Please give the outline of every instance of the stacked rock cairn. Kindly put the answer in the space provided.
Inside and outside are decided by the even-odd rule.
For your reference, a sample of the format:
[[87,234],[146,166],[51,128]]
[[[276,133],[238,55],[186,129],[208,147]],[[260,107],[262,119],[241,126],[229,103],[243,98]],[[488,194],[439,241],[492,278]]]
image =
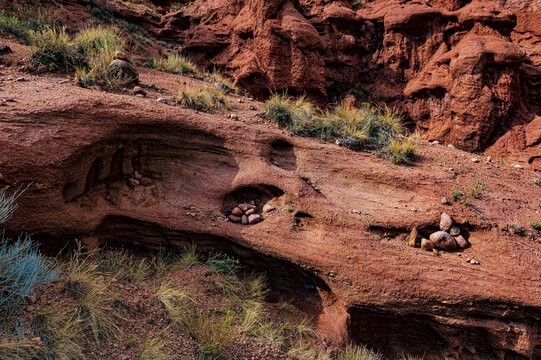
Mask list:
[[262,220],[262,216],[256,213],[258,207],[252,202],[248,203],[242,203],[240,204],[232,210],[229,216],[229,220],[234,223],[240,223],[244,225],[255,224]]
[[414,247],[420,247],[425,250],[430,251],[434,249],[446,250],[450,251],[470,247],[468,242],[460,233],[460,228],[455,224],[453,222],[452,218],[446,213],[442,213],[439,226],[441,231],[433,232],[428,239],[421,237],[416,227],[413,228],[407,239],[409,246]]

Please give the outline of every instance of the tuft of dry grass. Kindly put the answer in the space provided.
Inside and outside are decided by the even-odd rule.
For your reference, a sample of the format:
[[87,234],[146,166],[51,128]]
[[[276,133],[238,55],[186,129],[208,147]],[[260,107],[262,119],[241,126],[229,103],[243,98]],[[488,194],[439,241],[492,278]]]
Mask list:
[[167,59],[154,59],[151,66],[155,69],[167,71],[172,73],[181,75],[184,74],[197,74],[198,72],[195,64],[190,61],[185,57],[181,55],[177,54],[169,54]]
[[184,107],[206,112],[214,108],[220,108],[231,109],[231,107],[223,92],[214,87],[204,86],[197,89],[183,89],[176,99],[177,104]]

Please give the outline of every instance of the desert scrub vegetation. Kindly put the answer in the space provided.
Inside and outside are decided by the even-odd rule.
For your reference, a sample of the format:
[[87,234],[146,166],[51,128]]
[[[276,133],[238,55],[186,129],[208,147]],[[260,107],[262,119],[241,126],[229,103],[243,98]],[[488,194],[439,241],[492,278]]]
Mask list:
[[171,73],[180,75],[185,74],[194,74],[198,73],[196,66],[184,56],[177,54],[169,54],[167,59],[153,59],[152,66],[154,69],[167,71]]
[[56,8],[50,4],[46,4],[37,2],[39,3],[33,5],[29,4],[24,4],[4,5],[0,12],[0,32],[7,32],[12,34],[22,41],[28,44],[30,31],[40,31],[47,27],[58,28],[62,26],[62,21]]
[[265,104],[266,117],[276,121],[280,127],[289,129],[294,134],[307,137],[317,137],[327,141],[332,141],[343,146],[356,151],[367,150],[377,150],[377,154],[387,158],[396,164],[408,164],[415,156],[416,145],[413,141],[405,139],[404,135],[406,131],[402,116],[395,111],[386,107],[377,107],[365,103],[360,108],[350,107],[341,102],[334,109],[316,112],[315,107],[303,96],[293,100],[284,94],[273,94]]
[[[38,286],[55,281],[59,275],[59,271],[55,263],[50,261],[42,256],[39,252],[35,243],[33,243],[29,235],[20,236],[18,240],[10,242],[2,232],[0,243],[0,317],[7,317],[16,313],[22,301],[30,296]],[[15,191],[11,195],[7,195],[8,188],[4,188],[0,190],[0,225],[9,219],[17,208],[16,201],[23,191]]]
[[176,103],[180,106],[187,108],[191,108],[200,111],[208,112],[212,109],[217,109],[224,108],[229,110],[231,107],[223,91],[219,90],[215,87],[206,85],[196,89],[183,89],[176,99]]
[[207,72],[205,75],[206,80],[212,83],[221,90],[227,93],[232,93],[230,92],[238,93],[239,89],[235,86],[231,78],[227,76],[221,71],[214,68],[212,72]]

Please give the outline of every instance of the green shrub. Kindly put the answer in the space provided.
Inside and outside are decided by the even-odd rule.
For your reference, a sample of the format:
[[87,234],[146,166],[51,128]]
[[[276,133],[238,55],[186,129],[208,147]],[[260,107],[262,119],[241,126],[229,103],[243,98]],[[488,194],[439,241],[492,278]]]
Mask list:
[[47,27],[42,30],[29,32],[29,43],[33,46],[34,50],[31,57],[30,62],[33,68],[38,70],[42,68],[48,71],[62,71],[66,72],[71,71],[85,64],[85,59],[77,51],[69,36],[63,27],[59,29]]
[[155,69],[162,70],[170,72],[174,74],[184,74],[197,73],[197,69],[195,65],[184,57],[184,56],[176,54],[170,54],[167,59],[160,59],[158,60],[154,59],[152,66]]
[[176,100],[177,104],[186,108],[190,108],[201,111],[208,111],[214,108],[221,108],[230,109],[231,107],[223,92],[215,88],[209,86],[205,86],[197,89],[184,89],[179,95]]
[[239,260],[226,254],[220,253],[215,253],[210,256],[207,261],[207,264],[210,268],[218,273],[229,276],[236,276],[241,268]]
[[541,187],[541,176],[539,177],[535,180],[535,184],[538,185],[540,185]]

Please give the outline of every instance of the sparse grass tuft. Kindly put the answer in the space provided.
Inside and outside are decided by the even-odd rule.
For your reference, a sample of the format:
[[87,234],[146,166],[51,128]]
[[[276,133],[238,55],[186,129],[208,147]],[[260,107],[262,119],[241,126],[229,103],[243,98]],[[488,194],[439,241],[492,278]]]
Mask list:
[[167,353],[166,348],[168,344],[167,338],[164,329],[164,331],[156,336],[147,338],[143,343],[141,349],[136,358],[136,360],[166,360],[170,359],[170,355]]
[[99,252],[97,261],[99,266],[98,270],[105,275],[110,276],[117,280],[122,280],[134,283],[139,283],[149,278],[154,272],[154,264],[145,258],[139,259],[136,258],[126,250],[103,250]]
[[234,92],[238,92],[238,89],[234,85],[232,79],[223,74],[220,70],[215,69],[210,73],[206,73],[205,76],[209,81],[213,83],[221,90],[227,93]]
[[181,326],[186,331],[197,341],[200,343],[207,359],[216,360],[228,357],[228,348],[237,334],[233,325],[235,318],[231,311],[227,311],[225,315],[219,315],[215,312],[210,310],[192,310],[184,320]]
[[349,345],[345,350],[345,351],[338,355],[334,360],[384,360],[383,356],[379,353],[375,352],[364,346],[360,345]]
[[169,54],[167,59],[154,59],[152,65],[154,69],[162,70],[170,72],[174,74],[192,74],[198,73],[196,66],[190,61],[183,56],[178,54]]
[[69,36],[64,28],[56,29],[49,26],[42,30],[29,32],[29,42],[35,48],[29,62],[35,70],[43,70],[52,72],[57,71],[62,71],[67,72],[72,71],[78,67],[84,66],[85,60],[77,51]]
[[114,298],[109,288],[111,284],[103,279],[103,274],[100,270],[100,263],[87,254],[82,253],[81,247],[74,251],[64,266],[64,288],[66,292],[74,298],[77,302],[73,316],[85,337],[97,343],[104,339],[117,339],[120,335],[120,330],[116,324],[120,317],[114,310],[112,306]]
[[85,347],[86,341],[78,320],[69,311],[57,309],[53,309],[45,313],[38,315],[34,321],[33,325],[38,331],[46,342],[46,346],[41,348],[38,353],[37,359],[49,359],[51,358],[65,360],[85,359]]
[[223,92],[213,87],[208,86],[204,86],[195,90],[191,89],[184,89],[176,99],[177,104],[183,107],[206,112],[214,108],[221,108],[230,109],[231,107]]
[[415,156],[415,152],[417,145],[409,140],[404,140],[396,138],[391,140],[389,144],[384,148],[383,153],[390,159],[392,163],[397,164],[408,164]]
[[195,306],[195,302],[192,295],[174,286],[171,282],[166,281],[161,284],[155,296],[158,302],[161,303],[172,321],[177,323],[182,321],[187,311]]
[[541,186],[541,176],[539,176],[534,182],[535,184]]

